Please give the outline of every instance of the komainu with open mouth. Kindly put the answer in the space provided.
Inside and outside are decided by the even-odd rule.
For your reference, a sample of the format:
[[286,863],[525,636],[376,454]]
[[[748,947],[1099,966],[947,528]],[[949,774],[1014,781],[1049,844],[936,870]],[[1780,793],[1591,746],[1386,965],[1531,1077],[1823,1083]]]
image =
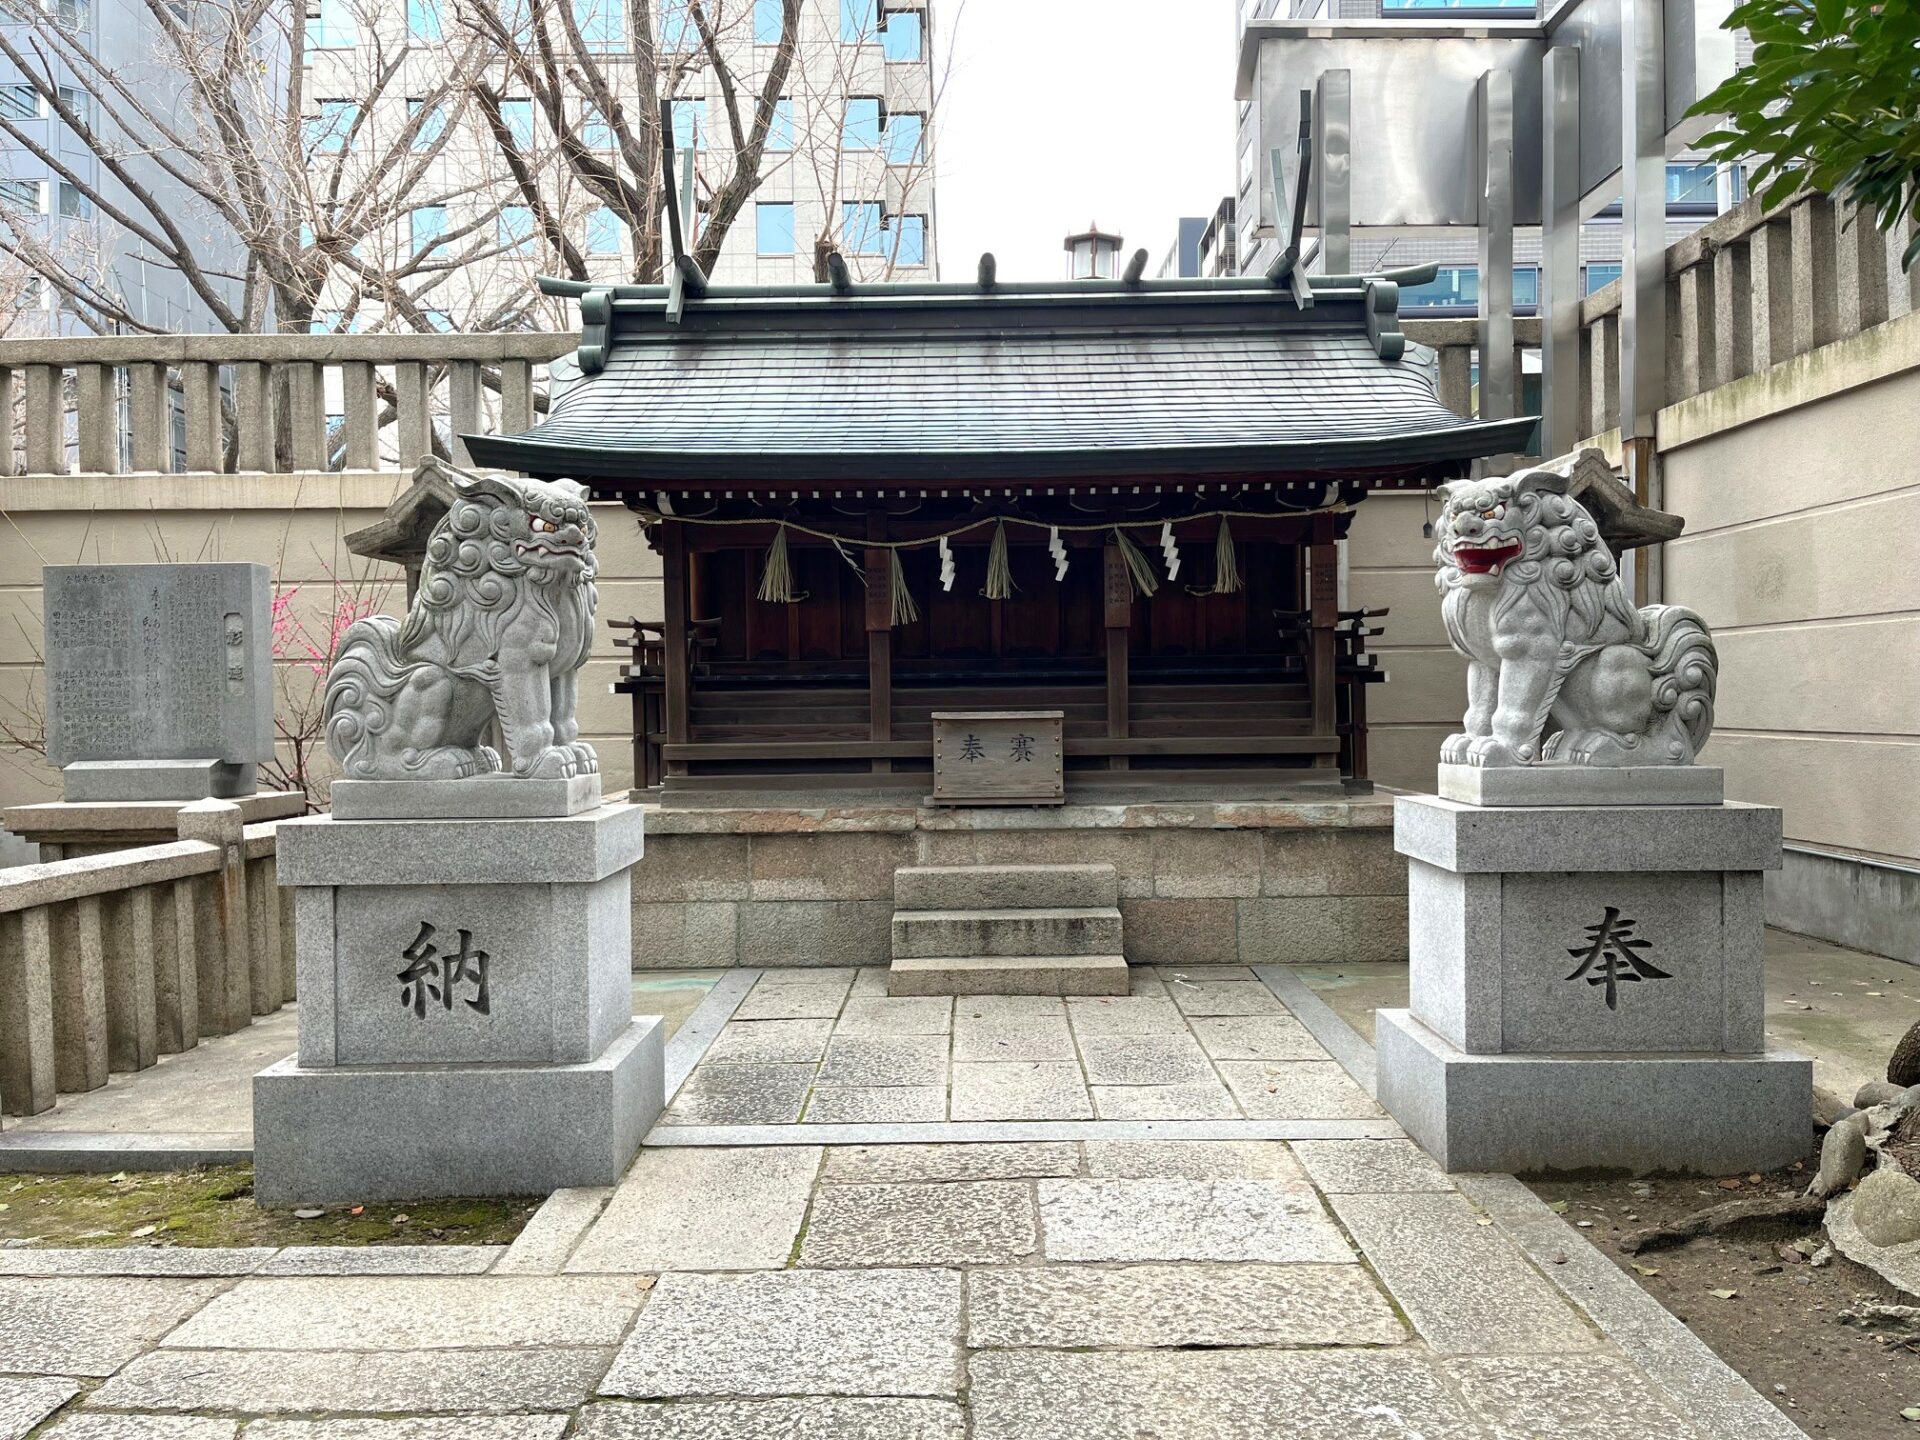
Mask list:
[[1464,732],[1450,736],[1441,748],[1443,762],[1505,767],[1550,762],[1608,766],[1692,764],[1711,732],[1718,660],[1710,634],[1698,615],[1678,606],[1633,607],[1593,516],[1568,490],[1567,476],[1535,469],[1507,478],[1461,482],[1445,487],[1435,557],[1445,625],[1453,647],[1470,660]]
[[346,630],[328,676],[325,713],[329,747],[349,779],[454,779],[501,772],[501,757],[485,742],[490,722],[498,716],[514,776],[562,779],[598,771],[595,750],[577,738],[577,676],[591,649],[596,605],[595,527],[584,487],[569,481],[548,482],[462,474],[453,479],[456,499],[430,536],[417,594],[404,622],[382,615],[361,620]]

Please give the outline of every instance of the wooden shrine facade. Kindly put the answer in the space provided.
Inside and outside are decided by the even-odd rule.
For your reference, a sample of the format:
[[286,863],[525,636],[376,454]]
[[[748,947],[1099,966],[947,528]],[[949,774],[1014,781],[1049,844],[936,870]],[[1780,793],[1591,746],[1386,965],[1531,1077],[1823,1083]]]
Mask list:
[[1430,370],[1406,357],[1394,324],[1395,280],[1381,277],[996,285],[984,268],[981,284],[755,289],[632,287],[582,292],[581,377],[556,398],[545,424],[516,436],[468,438],[478,463],[585,482],[634,509],[663,565],[663,615],[614,620],[633,650],[619,687],[634,697],[637,782],[673,792],[894,788],[927,793],[936,712],[1063,711],[1067,794],[1147,785],[1339,787],[1365,776],[1365,689],[1380,677],[1363,650],[1373,616],[1338,611],[1338,543],[1367,492],[1463,475],[1472,457],[1520,450],[1532,420],[1469,422],[1439,406]]

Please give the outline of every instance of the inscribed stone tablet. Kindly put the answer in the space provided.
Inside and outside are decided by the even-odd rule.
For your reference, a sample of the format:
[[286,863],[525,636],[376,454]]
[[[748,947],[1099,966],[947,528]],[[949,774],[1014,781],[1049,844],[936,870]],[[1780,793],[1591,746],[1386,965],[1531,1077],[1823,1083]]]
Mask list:
[[83,761],[203,758],[248,765],[272,759],[271,579],[266,566],[247,563],[49,566],[43,569],[48,757],[57,766]]

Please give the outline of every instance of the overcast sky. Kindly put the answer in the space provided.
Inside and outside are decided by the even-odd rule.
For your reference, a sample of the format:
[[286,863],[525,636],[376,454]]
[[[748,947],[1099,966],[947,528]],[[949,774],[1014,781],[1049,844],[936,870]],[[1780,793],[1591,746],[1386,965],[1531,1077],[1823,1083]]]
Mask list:
[[939,105],[936,159],[939,250],[943,280],[965,280],[984,249],[994,251],[1005,279],[1053,279],[1064,273],[1063,237],[1092,223],[1124,236],[1127,252],[1145,245],[1153,275],[1175,237],[1178,216],[1206,216],[1233,187],[1233,0],[946,0],[934,6],[936,76],[950,60]]

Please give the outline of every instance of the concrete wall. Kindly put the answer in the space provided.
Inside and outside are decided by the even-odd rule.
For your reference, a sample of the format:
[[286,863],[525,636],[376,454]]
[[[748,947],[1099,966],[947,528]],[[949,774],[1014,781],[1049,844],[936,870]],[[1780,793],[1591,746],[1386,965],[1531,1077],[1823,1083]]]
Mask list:
[[[1769,881],[1770,920],[1809,933],[1920,961],[1920,565],[1920,315],[1906,315],[1665,410],[1659,419],[1666,507],[1687,516],[1687,533],[1665,547],[1664,599],[1699,610],[1715,632],[1722,662],[1715,734],[1703,758],[1727,769],[1729,797],[1781,806],[1788,845],[1806,852]],[[1872,856],[1871,876],[1846,857]]]
[[645,856],[634,871],[633,937],[636,968],[743,965],[770,967],[829,963],[883,965],[890,961],[894,870],[909,865],[1111,863],[1119,875],[1125,954],[1134,963],[1311,963],[1404,960],[1407,942],[1406,865],[1392,850],[1392,804],[1383,798],[1349,803],[1069,806],[1054,810],[805,809],[652,811]]
[[[42,632],[40,569],[45,564],[244,560],[268,564],[306,634],[324,639],[338,604],[353,597],[394,615],[405,612],[404,582],[397,567],[363,561],[347,552],[344,535],[369,524],[406,482],[397,473],[313,475],[0,478],[5,537],[0,542],[0,721],[16,731],[33,728],[43,694],[38,669]],[[582,733],[598,746],[609,791],[632,784],[630,700],[608,693],[621,655],[605,622],[612,616],[657,618],[661,612],[658,558],[647,549],[634,516],[619,505],[596,506],[600,529],[599,635],[579,691]],[[297,636],[284,634],[277,647],[281,724],[290,726],[297,711],[317,705],[315,663]],[[58,798],[58,776],[35,757],[0,745],[0,806]]]
[[1423,526],[1437,513],[1438,505],[1428,494],[1394,492],[1368,496],[1356,509],[1347,544],[1347,592],[1342,608],[1390,606],[1383,635],[1371,643],[1390,679],[1374,687],[1369,695],[1370,775],[1378,784],[1426,792],[1435,789],[1438,750],[1445,737],[1459,729],[1465,705],[1465,660],[1448,645],[1441,619],[1440,598],[1434,586],[1433,541],[1423,535]]

